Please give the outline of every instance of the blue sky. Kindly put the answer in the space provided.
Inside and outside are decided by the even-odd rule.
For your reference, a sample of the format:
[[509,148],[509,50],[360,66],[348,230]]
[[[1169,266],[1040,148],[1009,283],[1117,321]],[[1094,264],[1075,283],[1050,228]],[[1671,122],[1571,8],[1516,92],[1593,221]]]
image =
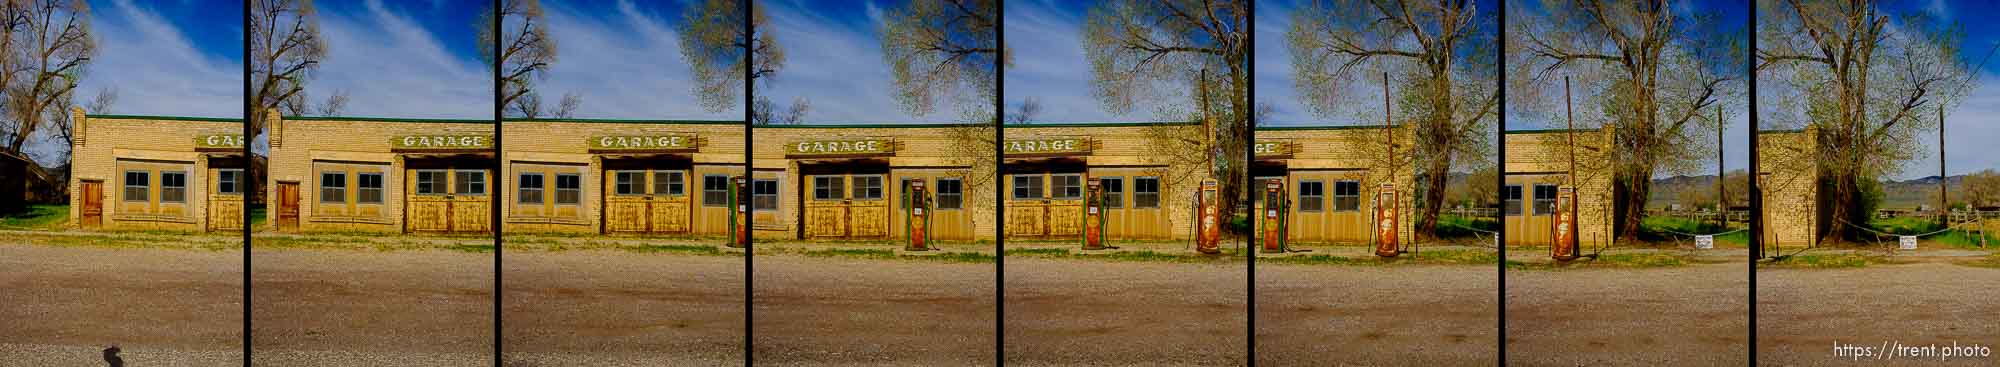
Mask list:
[[719,112],[707,112],[692,91],[693,75],[679,51],[678,33],[688,1],[637,1],[543,0],[552,36],[557,40],[559,59],[538,86],[551,102],[566,93],[577,93],[583,100],[574,117],[582,118],[742,120],[743,104]]
[[[1947,175],[1969,174],[1984,169],[2000,170],[2000,155],[1991,154],[1989,144],[2000,140],[2000,71],[2000,60],[1988,61],[1983,69],[1974,71],[1977,78],[1967,96],[1956,108],[1947,110],[1945,124],[1945,151]],[[1966,34],[1960,45],[1961,57],[1969,64],[1977,64],[2000,40],[2000,22],[1991,21],[1991,14],[2000,14],[2000,4],[1968,1],[1954,2],[1932,0],[1899,3],[1889,10],[1897,12],[1920,11],[1948,24],[1956,23],[1964,26]],[[1936,131],[1932,131],[1917,140],[1924,144],[1925,157],[1905,163],[1903,172],[1892,178],[1905,179],[1937,175]]]
[[243,107],[242,21],[243,3],[239,1],[162,1],[92,0],[91,22],[99,47],[76,93],[77,103],[87,103],[100,92],[115,89],[118,98],[106,113],[241,118]]
[[785,49],[788,62],[768,86],[760,86],[757,92],[761,98],[767,96],[782,107],[801,96],[810,101],[811,109],[806,115],[805,124],[843,124],[946,123],[959,121],[956,107],[942,104],[933,112],[924,116],[914,116],[905,112],[893,97],[893,81],[888,64],[883,61],[878,28],[885,11],[902,5],[901,1],[825,1],[767,0],[758,3],[770,18],[769,31]]
[[[1292,17],[1297,10],[1310,4],[1309,0],[1261,0],[1256,2],[1254,26],[1256,45],[1254,49],[1255,58],[1256,98],[1259,104],[1267,104],[1273,109],[1269,117],[1259,121],[1259,126],[1285,126],[1360,125],[1380,125],[1379,117],[1365,121],[1352,121],[1348,118],[1329,119],[1313,115],[1300,98],[1301,93],[1294,86],[1293,77],[1292,54],[1285,44]],[[1486,25],[1488,35],[1497,32],[1498,2],[1489,0],[1476,3],[1482,17],[1493,18],[1492,22]],[[1381,89],[1374,83],[1356,83],[1354,96],[1381,96]],[[1355,102],[1376,105],[1380,103],[1379,97],[1370,97]]]
[[1096,2],[1037,0],[1008,1],[1003,7],[1006,42],[1014,55],[1013,66],[1006,70],[1003,100],[1009,112],[1015,111],[1030,96],[1040,99],[1041,111],[1037,120],[1045,122],[1147,122],[1162,120],[1153,113],[1157,106],[1143,104],[1134,106],[1128,114],[1116,115],[1105,109],[1092,95],[1091,76],[1088,62],[1085,57],[1081,38],[1089,7]]
[[315,79],[307,84],[307,93],[315,103],[338,91],[346,91],[351,99],[341,115],[381,117],[490,119],[493,115],[492,75],[479,59],[475,23],[489,2],[480,0],[434,1],[318,1],[320,23],[329,51]]

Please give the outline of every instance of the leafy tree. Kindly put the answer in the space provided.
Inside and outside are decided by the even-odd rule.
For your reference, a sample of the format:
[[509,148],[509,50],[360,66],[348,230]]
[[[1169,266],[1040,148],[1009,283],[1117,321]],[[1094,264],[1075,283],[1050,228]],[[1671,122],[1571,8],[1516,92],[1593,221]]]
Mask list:
[[1436,229],[1440,211],[1445,205],[1448,178],[1453,167],[1464,169],[1489,165],[1486,158],[1492,146],[1487,140],[1497,119],[1498,92],[1496,85],[1498,49],[1493,32],[1486,30],[1495,17],[1479,13],[1475,1],[1451,0],[1343,0],[1328,2],[1316,1],[1294,13],[1285,43],[1293,52],[1294,87],[1301,92],[1301,102],[1320,117],[1334,117],[1355,112],[1353,106],[1374,106],[1381,95],[1349,94],[1362,84],[1386,83],[1387,74],[1398,75],[1394,90],[1401,98],[1394,111],[1380,111],[1416,124],[1414,150],[1420,212],[1416,232],[1428,236]]
[[[1172,120],[1200,122],[1204,128],[1202,136],[1187,136],[1184,130],[1162,127],[1148,134],[1156,151],[1177,165],[1207,167],[1206,176],[1218,179],[1222,207],[1233,208],[1246,198],[1248,138],[1253,107],[1248,100],[1250,11],[1246,0],[1107,0],[1089,10],[1082,43],[1091,70],[1093,95],[1110,113],[1126,114],[1139,105],[1160,102],[1156,114]],[[1175,173],[1170,181],[1183,181],[1196,175]]]
[[[488,66],[500,69],[501,95],[500,103],[506,116],[523,118],[568,117],[581,105],[581,97],[573,93],[567,93],[553,106],[545,106],[544,98],[535,87],[535,82],[545,78],[547,71],[558,59],[557,41],[550,35],[545,11],[538,0],[500,0],[497,13],[489,9],[475,25],[478,31],[481,56]],[[499,21],[501,34],[496,39],[492,27],[496,15]],[[494,47],[499,47],[498,61],[494,60]]]
[[995,119],[992,102],[997,98],[997,71],[1007,54],[998,45],[998,0],[941,0],[937,1],[911,1],[901,8],[889,10],[879,28],[884,60],[889,66],[896,88],[891,92],[906,113],[917,116],[929,115],[945,102],[958,108],[960,120],[968,124],[951,132],[956,156],[972,158],[971,166],[975,168],[964,181],[970,187],[980,187],[992,183],[992,167],[997,167]]
[[[690,4],[683,14],[684,21],[679,30],[681,55],[690,66],[696,80],[692,87],[706,110],[716,112],[733,108],[739,98],[737,93],[748,83],[766,86],[785,65],[786,55],[782,46],[767,29],[768,19],[761,6],[753,6],[742,0],[705,0]],[[798,123],[809,109],[809,100],[797,98],[785,114],[776,113],[776,103],[760,95],[750,108],[752,123],[761,125],[776,123]],[[745,64],[749,64],[749,72],[745,74]],[[744,29],[747,22],[751,29]]]

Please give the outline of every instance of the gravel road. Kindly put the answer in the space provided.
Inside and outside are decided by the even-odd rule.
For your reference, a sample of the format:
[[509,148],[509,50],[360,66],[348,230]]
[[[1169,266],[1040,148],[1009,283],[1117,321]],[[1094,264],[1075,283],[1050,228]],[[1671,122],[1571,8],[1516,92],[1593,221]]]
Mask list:
[[242,257],[241,250],[127,249],[9,244],[0,244],[0,365],[58,366],[103,364],[102,349],[117,344],[127,362],[145,362],[149,365],[209,365],[241,362],[242,292]]
[[995,301],[994,264],[870,260],[792,256],[758,256],[755,263],[754,354],[757,365],[785,366],[804,365],[935,366],[990,365],[994,359]]
[[742,365],[744,315],[743,258],[736,256],[698,256],[638,253],[608,251],[509,251],[505,253],[503,328],[507,366]]
[[1496,361],[1498,285],[1494,266],[1404,266],[1384,267],[1283,265],[1259,263],[1258,268],[1257,349],[1259,365],[1274,366],[1375,365],[1490,365]]
[[1940,262],[1930,262],[1904,265],[1879,265],[1850,269],[1758,269],[1758,362],[1763,365],[1965,365],[1988,366],[2000,365],[2000,349],[1987,357],[1939,360],[1884,360],[1840,358],[1833,353],[1835,342],[1879,348],[1886,342],[1917,346],[1935,344],[1979,344],[1992,350],[2000,348],[2000,300],[2000,269],[1969,267]]
[[1006,349],[1008,365],[1034,366],[1053,365],[1142,365],[1159,366],[1242,365],[1247,362],[1247,268],[1241,264],[1136,263],[1024,259],[1009,259],[1006,264]]
[[493,292],[493,253],[423,250],[381,252],[346,250],[257,250],[253,252],[252,297],[253,361],[261,366],[327,366],[352,365],[395,366],[491,366],[494,303]]
[[1677,366],[1738,366],[1748,364],[1748,268],[1743,262],[1664,268],[1615,268],[1508,271],[1507,276],[1507,357],[1509,365],[1530,366],[1618,365]]

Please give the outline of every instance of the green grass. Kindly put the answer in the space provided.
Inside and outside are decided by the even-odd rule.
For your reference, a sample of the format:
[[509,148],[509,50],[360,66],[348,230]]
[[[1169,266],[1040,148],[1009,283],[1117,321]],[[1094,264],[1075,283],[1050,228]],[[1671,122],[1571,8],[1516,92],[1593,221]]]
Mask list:
[[1978,260],[1965,262],[1961,262],[1958,264],[1969,266],[2000,269],[2000,253],[1995,253]]
[[1886,258],[1852,253],[1842,254],[1803,254],[1776,258],[1763,264],[1765,266],[1787,268],[1810,268],[1815,269],[1838,268],[1859,268],[1886,262]]
[[950,252],[927,255],[899,255],[894,250],[880,249],[818,249],[799,252],[802,256],[826,258],[830,257],[864,259],[881,260],[907,260],[934,261],[956,263],[990,263],[994,261],[994,256],[979,253],[963,252]]
[[1006,250],[1006,256],[1013,258],[1061,259],[1076,260],[1089,260],[1131,262],[1197,263],[1222,263],[1247,261],[1231,250],[1223,249],[1220,255],[1211,255],[1188,253],[1171,253],[1146,250],[1112,251],[1097,253],[1077,253],[1061,248],[1027,248]]
[[1435,250],[1403,255],[1392,258],[1384,258],[1371,256],[1363,257],[1352,257],[1328,255],[1302,255],[1265,258],[1257,261],[1282,264],[1350,266],[1409,265],[1481,265],[1488,266],[1495,265],[1498,259],[1497,253],[1483,250]]
[[[1650,242],[1665,242],[1692,241],[1693,239],[1684,235],[1668,233],[1668,231],[1692,234],[1706,234],[1726,232],[1738,229],[1724,226],[1711,221],[1699,221],[1688,218],[1661,216],[1648,216],[1641,221],[1640,240]],[[1749,239],[1747,230],[1719,236],[1714,239],[1719,245],[1747,246]]]
[[252,229],[261,228],[265,224],[267,219],[266,210],[263,206],[259,205],[260,206],[254,206],[249,209],[249,217],[248,224]]
[[24,212],[8,214],[0,217],[0,228],[13,229],[57,229],[66,225],[69,213],[69,205],[31,205]]
[[[1941,224],[1927,219],[1914,217],[1900,217],[1885,219],[1874,219],[1869,222],[1869,226],[1878,231],[1903,235],[1910,235],[1934,232],[1946,228]],[[1978,249],[1981,241],[1981,236],[1963,231],[1955,230],[1949,232],[1923,237],[1922,239],[1956,248],[1969,249]],[[1984,236],[1989,245],[2000,244],[2000,236],[1988,235]],[[1893,238],[1884,238],[1883,241],[1893,241]]]
[[1658,268],[1686,266],[1698,262],[1692,258],[1679,254],[1659,252],[1644,252],[1638,253],[1603,254],[1596,258],[1582,258],[1564,263],[1546,262],[1527,263],[1513,260],[1508,260],[1508,269],[1539,270],[1552,270],[1572,268]]
[[1496,218],[1472,217],[1466,217],[1446,214],[1440,215],[1435,234],[1438,238],[1453,238],[1476,237],[1484,234],[1472,230],[1474,229],[1492,232],[1500,231],[1501,224]]

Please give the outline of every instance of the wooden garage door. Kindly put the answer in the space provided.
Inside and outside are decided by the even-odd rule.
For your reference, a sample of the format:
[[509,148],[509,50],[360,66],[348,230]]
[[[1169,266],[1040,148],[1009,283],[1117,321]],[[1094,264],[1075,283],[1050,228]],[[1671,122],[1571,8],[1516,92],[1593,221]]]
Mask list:
[[689,232],[691,202],[689,193],[688,174],[686,170],[648,169],[610,171],[604,175],[604,187],[609,188],[605,200],[606,211],[604,222],[606,232],[683,234]]
[[205,191],[208,195],[208,229],[217,231],[242,230],[244,216],[243,184],[244,182],[243,169],[210,169],[209,178],[210,183]]
[[439,169],[411,170],[406,176],[406,220],[409,232],[440,232],[473,233],[490,231],[491,203],[488,195],[489,169]]
[[1545,246],[1553,243],[1555,198],[1558,184],[1562,181],[1558,175],[1510,176],[1503,192],[1503,224],[1507,233],[1507,244],[1519,246]]
[[1082,196],[1085,176],[1079,173],[1028,173],[1009,176],[1007,190],[1009,199],[1006,205],[1008,236],[1054,238],[1076,237],[1081,235],[1084,217]]
[[886,198],[885,174],[830,174],[806,176],[809,197],[805,206],[806,235],[810,238],[884,238],[888,236],[891,208]]

